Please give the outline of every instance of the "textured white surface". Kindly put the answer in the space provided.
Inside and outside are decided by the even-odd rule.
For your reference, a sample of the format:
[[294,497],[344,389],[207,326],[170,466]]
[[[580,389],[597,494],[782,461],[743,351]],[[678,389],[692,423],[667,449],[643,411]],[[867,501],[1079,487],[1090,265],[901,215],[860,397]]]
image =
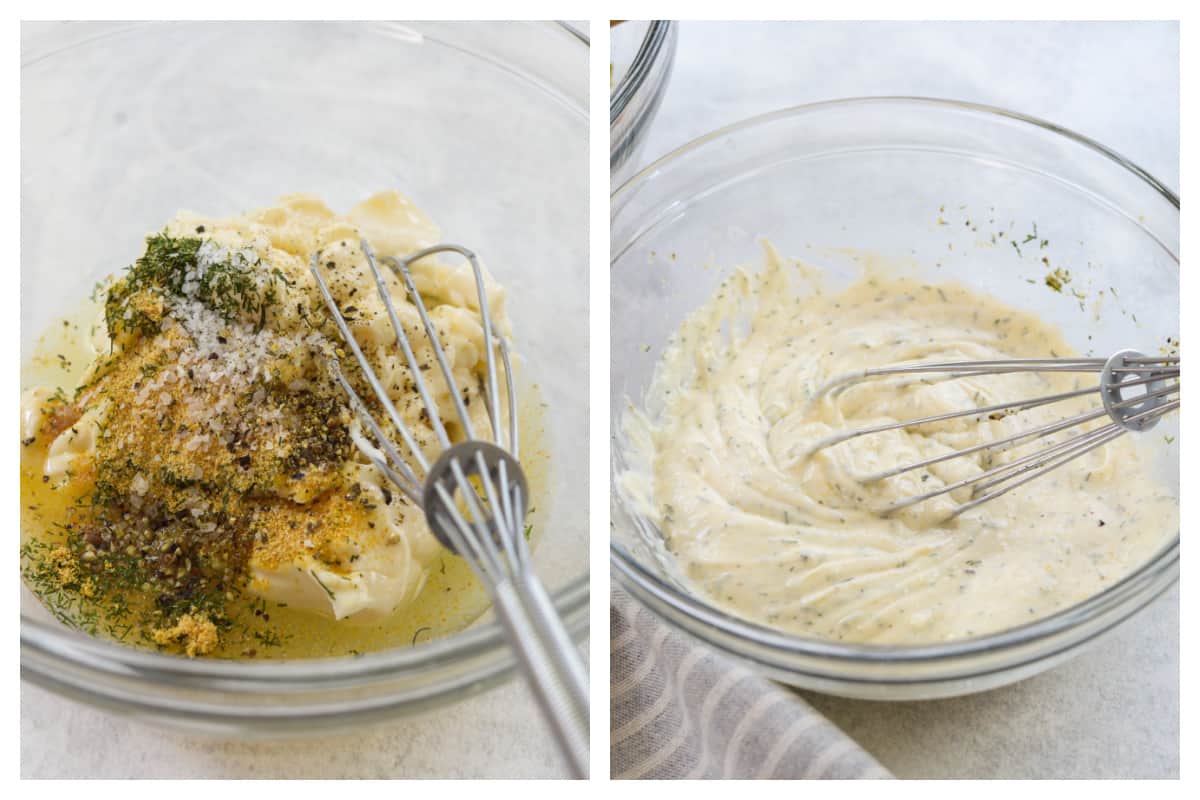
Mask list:
[[1053,122],[1090,137],[1132,160],[1177,191],[1179,182],[1179,34],[1175,23],[685,23],[681,26],[677,56],[670,86],[638,159],[644,164],[713,129],[779,108],[831,99],[877,95],[918,95],[970,101],[1003,107]]
[[561,778],[567,775],[526,687],[521,682],[512,682],[458,704],[359,730],[289,741],[248,741],[190,736],[122,719],[63,699],[23,682],[21,689],[21,775],[26,778],[439,778]]
[[[1179,26],[1161,23],[683,23],[671,85],[638,159],[642,165],[715,128],[783,107],[836,98],[872,95],[924,95],[986,103],[1036,116],[1088,135],[1138,164],[1172,188],[1179,185]],[[970,697],[922,703],[875,703],[804,695],[900,777],[1177,777],[1179,772],[1179,593],[1175,589],[1099,645],[1058,669],[1013,686]]]
[[1177,587],[1107,638],[1063,666],[1008,687],[960,698],[912,703],[875,703],[803,693],[804,697],[900,778],[1177,778],[1179,774],[1179,593]]
[[21,684],[21,776],[25,778],[516,778],[565,777],[565,771],[524,684],[510,682],[498,688],[455,705],[360,730],[289,741],[252,741],[191,736],[134,722],[69,701],[26,683]]

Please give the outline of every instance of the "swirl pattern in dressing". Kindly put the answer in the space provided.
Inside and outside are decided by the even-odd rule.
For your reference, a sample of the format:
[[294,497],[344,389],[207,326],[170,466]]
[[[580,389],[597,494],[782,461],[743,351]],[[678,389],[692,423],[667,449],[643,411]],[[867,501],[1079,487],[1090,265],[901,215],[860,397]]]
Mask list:
[[1087,397],[994,418],[970,417],[865,436],[812,452],[813,444],[835,432],[1069,390],[1096,382],[1095,375],[1022,373],[941,380],[909,376],[863,381],[836,393],[815,393],[822,384],[845,373],[903,362],[1074,355],[1060,333],[1043,321],[955,284],[930,285],[869,275],[837,295],[797,289],[799,270],[769,250],[765,270],[734,272],[707,303],[688,317],[664,350],[642,410],[630,409],[623,423],[628,469],[619,479],[621,490],[663,534],[666,545],[699,594],[741,617],[798,635],[845,641],[908,644],[968,638],[1010,628],[1053,613],[1104,590],[1150,558],[1178,528],[1178,500],[1144,475],[1131,437],[1124,437],[947,523],[947,511],[967,497],[962,489],[887,517],[877,512],[892,502],[958,481],[1046,446],[1045,439],[1001,453],[984,451],[869,484],[858,478],[1061,419],[1099,403]]

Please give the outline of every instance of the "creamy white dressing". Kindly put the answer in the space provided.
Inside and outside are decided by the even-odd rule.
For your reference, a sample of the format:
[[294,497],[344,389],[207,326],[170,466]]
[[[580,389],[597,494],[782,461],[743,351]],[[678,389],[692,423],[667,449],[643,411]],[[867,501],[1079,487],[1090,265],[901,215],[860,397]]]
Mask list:
[[934,381],[892,378],[857,383],[843,392],[816,395],[816,388],[845,373],[902,362],[1075,355],[1059,331],[1037,318],[955,284],[932,285],[869,273],[841,293],[825,294],[803,265],[785,262],[769,248],[764,270],[737,270],[706,304],[687,318],[665,348],[642,409],[629,408],[623,427],[628,469],[619,484],[636,509],[657,526],[683,573],[699,594],[737,615],[790,633],[851,642],[914,643],[970,638],[1042,618],[1102,591],[1151,557],[1178,529],[1178,500],[1144,471],[1131,435],[1122,438],[949,522],[946,513],[969,496],[962,489],[888,517],[877,512],[892,502],[935,489],[1027,454],[1048,440],[996,454],[979,452],[871,484],[858,478],[1064,418],[1099,403],[1082,398],[996,419],[969,418],[864,436],[811,453],[814,444],[832,433],[1094,385],[1095,375],[1021,373]]

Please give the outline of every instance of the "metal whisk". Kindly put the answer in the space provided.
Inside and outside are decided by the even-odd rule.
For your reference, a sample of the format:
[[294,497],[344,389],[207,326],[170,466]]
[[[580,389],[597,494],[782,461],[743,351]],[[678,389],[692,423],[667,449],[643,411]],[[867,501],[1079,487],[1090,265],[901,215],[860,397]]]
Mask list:
[[[472,251],[453,244],[436,245],[403,258],[387,257],[379,259],[401,278],[420,319],[450,393],[465,441],[452,442],[397,313],[371,247],[364,238],[360,243],[432,428],[443,451],[432,465],[426,458],[352,334],[319,269],[320,251],[313,254],[310,268],[332,316],[377,399],[406,446],[409,458],[405,459],[368,410],[334,358],[330,366],[376,445],[359,437],[355,442],[386,478],[423,509],[431,531],[443,545],[466,560],[487,587],[493,607],[573,775],[587,776],[589,713],[586,670],[547,593],[534,572],[523,526],[530,493],[520,462],[516,400],[507,341],[494,334],[482,271]],[[415,285],[409,266],[423,257],[444,253],[456,254],[470,263],[477,287],[487,366],[486,402],[493,441],[478,439],[426,306]],[[498,349],[504,364],[508,425],[502,425],[495,353]]]
[[949,514],[949,519],[1021,486],[1129,432],[1144,432],[1154,427],[1162,416],[1180,408],[1180,358],[1176,356],[1150,357],[1134,350],[1121,350],[1106,358],[1011,359],[909,364],[866,370],[832,379],[817,390],[814,399],[829,393],[838,393],[856,383],[878,377],[912,374],[935,375],[946,381],[971,376],[1026,372],[1061,372],[1100,373],[1096,386],[1029,399],[1022,399],[842,432],[822,439],[810,449],[809,454],[851,439],[888,430],[909,429],[956,418],[993,419],[1074,398],[1098,395],[1101,404],[1091,410],[1005,437],[857,478],[867,484],[982,451],[998,452],[1081,426],[1107,416],[1110,423],[1088,430],[1082,428],[1062,441],[1050,441],[1042,449],[964,479],[892,503],[877,511],[886,515],[956,490],[969,488],[970,498],[958,504]]

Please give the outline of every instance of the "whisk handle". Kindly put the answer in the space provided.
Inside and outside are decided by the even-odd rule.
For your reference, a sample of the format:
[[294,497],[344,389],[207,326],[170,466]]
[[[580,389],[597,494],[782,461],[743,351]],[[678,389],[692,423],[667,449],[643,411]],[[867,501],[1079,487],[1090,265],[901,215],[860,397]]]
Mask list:
[[589,713],[586,671],[578,651],[539,580],[530,572],[523,572],[494,586],[493,606],[499,621],[508,630],[510,643],[517,655],[521,669],[544,716],[554,732],[555,739],[574,777],[587,778],[589,759]]

